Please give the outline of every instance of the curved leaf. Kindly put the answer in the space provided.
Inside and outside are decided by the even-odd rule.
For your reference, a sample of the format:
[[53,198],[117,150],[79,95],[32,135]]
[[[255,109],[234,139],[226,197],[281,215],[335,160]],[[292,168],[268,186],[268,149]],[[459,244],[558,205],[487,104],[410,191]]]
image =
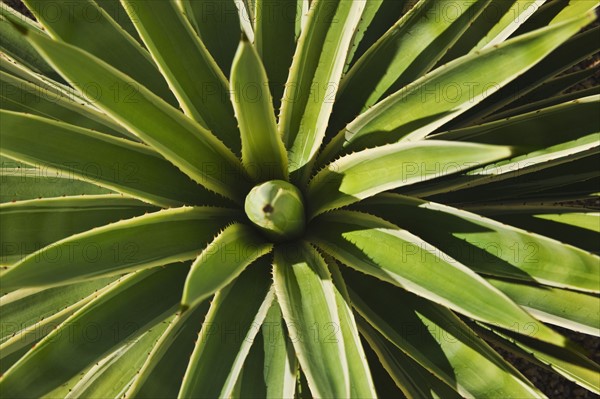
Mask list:
[[338,83],[342,74],[347,53],[354,33],[365,5],[364,1],[315,0],[311,6],[295,52],[283,97],[279,125],[279,130],[288,149],[289,165],[290,172],[302,169],[307,172],[322,141],[332,107]]
[[268,77],[270,91],[273,95],[273,106],[277,111],[280,107],[285,85],[296,46],[296,41],[300,34],[302,20],[308,9],[309,0],[284,0],[280,1],[262,0],[257,0],[256,9],[256,17],[254,21],[255,39],[254,45],[261,58]]
[[310,240],[342,262],[362,272],[398,286],[474,319],[513,329],[515,325],[524,325],[532,322],[538,329],[536,338],[557,346],[571,345],[567,339],[534,319],[506,296],[474,272],[418,237],[384,220],[362,213],[347,211],[334,211],[321,216],[314,224],[310,236]]
[[[162,321],[168,314],[172,314],[174,306],[178,300],[178,292],[182,287],[187,267],[180,265],[170,265],[170,267],[145,271],[134,274],[113,285],[112,289],[108,290],[73,315],[44,339],[30,352],[5,373],[0,383],[0,388],[4,395],[14,398],[22,398],[39,397],[66,382],[110,352],[125,344]],[[156,295],[157,291],[163,294]]]
[[330,159],[341,151],[357,150],[367,147],[400,141],[412,141],[421,139],[441,126],[474,106],[529,69],[583,27],[596,19],[593,14],[587,14],[577,18],[533,32],[508,41],[498,46],[460,58],[424,76],[420,79],[393,94],[354,120],[332,140],[320,157],[321,164]]
[[0,298],[0,310],[2,314],[2,327],[0,331],[0,357],[3,361],[7,357],[23,348],[28,347],[43,338],[80,308],[89,302],[106,289],[116,278],[99,279],[88,282],[75,284],[67,286],[47,289],[23,289],[12,292]]
[[121,3],[120,0],[95,0],[98,5],[103,8],[106,13],[131,36],[136,40],[142,44],[142,42],[135,28],[133,23],[126,13],[126,12]]
[[[582,31],[558,46],[536,65],[532,66],[516,79],[492,94],[487,98],[453,123],[464,125],[479,123],[484,120],[494,118],[493,113],[502,110],[517,100],[521,101],[523,97],[546,82],[597,52],[600,48],[597,42],[597,37],[600,32],[600,27],[596,26]],[[566,21],[539,30],[553,29],[570,23]],[[533,32],[520,37],[536,34]],[[512,39],[518,41],[519,37]]]
[[444,53],[461,35],[478,15],[489,0],[481,0],[458,2],[451,0],[422,0],[416,4],[372,46],[367,50],[342,79],[334,108],[334,115],[332,122],[334,133],[336,133],[361,113],[367,110],[388,93],[394,92],[412,82],[430,70]]
[[255,338],[233,390],[232,397],[249,398],[273,398],[290,399],[295,398],[296,387],[297,383],[298,365],[293,347],[285,330],[284,323],[278,303],[274,300],[261,327],[260,331]]
[[370,48],[402,17],[412,2],[411,0],[372,0],[367,2],[353,39],[353,43],[348,54],[344,74],[346,74],[348,70]]
[[72,197],[25,201],[7,204],[0,204],[0,217],[2,221],[0,228],[2,251],[0,264],[14,263],[26,255],[71,235],[79,233],[110,223],[140,215],[157,209],[132,199],[107,195],[105,196],[92,196]]
[[408,398],[439,399],[437,398],[458,399],[462,397],[459,393],[436,378],[432,378],[431,374],[417,363],[404,354],[383,337],[365,321],[359,317],[358,322],[361,333],[377,355],[378,359],[397,385]]
[[197,337],[209,307],[208,300],[202,304],[188,311],[176,314],[165,331],[152,350],[148,353],[144,364],[125,394],[125,397],[136,397],[152,399],[176,398],[179,391],[188,364],[181,360],[190,358],[192,354]]
[[491,1],[457,41],[447,52],[442,59],[438,62],[438,66],[440,66],[469,53],[473,53],[482,49],[501,43],[506,39],[516,30],[528,22],[529,18],[536,15],[540,6],[547,0],[510,0],[508,1]]
[[341,324],[334,286],[325,262],[317,251],[305,243],[300,243],[278,248],[275,253],[273,278],[277,296],[290,336],[303,371],[307,377],[311,392],[316,397],[350,398],[350,394],[349,365],[346,353],[344,338],[339,330]]
[[[536,208],[533,204],[528,211],[525,206],[521,210],[512,204],[503,209],[504,213],[490,214],[490,217],[503,223],[545,236],[595,254],[600,254],[600,242],[597,237],[600,232],[600,214],[587,212],[587,207],[593,208],[593,198],[581,198],[573,201],[558,202],[554,206],[540,207]],[[584,182],[588,189],[594,189],[594,182]],[[562,212],[558,213],[533,214],[538,211],[549,212]],[[572,204],[569,210],[569,202]]]
[[[126,140],[116,138],[89,130],[32,115],[0,110],[0,122],[2,143],[1,154],[37,166],[41,166],[67,173],[70,177],[99,184],[107,188],[124,193],[159,206],[176,206],[184,204],[213,204],[217,202],[213,194],[207,191],[183,174],[179,170],[146,146]],[[46,139],[51,134],[52,140]]]
[[333,282],[334,280],[336,301],[340,323],[341,336],[344,341],[344,346],[348,362],[348,366],[350,386],[350,397],[355,398],[376,398],[377,396],[369,365],[359,335],[352,307],[351,299],[343,277],[335,261],[329,257],[326,260],[328,268],[332,275]]
[[55,89],[49,85],[40,86],[43,81],[30,82],[0,71],[0,82],[1,88],[0,97],[3,109],[28,113],[61,121],[77,126],[94,130],[114,136],[124,138],[136,138],[124,129],[115,126],[114,122],[99,112],[88,106],[77,101],[80,99],[57,88]]
[[[209,132],[166,103],[143,86],[135,82],[129,77],[103,61],[73,46],[55,41],[29,30],[24,30],[27,40],[32,44],[76,87],[80,88],[100,108],[174,164],[200,184],[223,195],[241,201],[248,189],[248,183],[238,160],[225,145]],[[98,92],[84,91],[89,84]]]
[[242,162],[250,176],[257,181],[278,180],[287,180],[288,176],[287,153],[277,127],[271,94],[269,90],[266,72],[258,55],[252,44],[244,38],[240,44],[234,59],[231,73],[232,99],[241,134],[242,148]]
[[165,320],[156,323],[146,332],[139,337],[131,340],[97,362],[93,367],[86,371],[79,381],[68,392],[64,399],[87,397],[105,398],[112,397],[120,397],[125,390],[135,378],[144,361],[147,354],[155,345],[157,340],[168,325],[168,321],[174,317],[169,313]]
[[174,1],[124,0],[122,3],[135,25],[151,54],[170,86],[185,114],[189,116],[210,130],[235,152],[239,152],[239,134],[228,94],[228,82],[208,51],[177,6]]
[[293,345],[288,337],[279,303],[275,299],[267,314],[261,328],[263,340],[264,360],[263,371],[266,388],[266,397],[271,398],[293,398],[296,387],[296,377],[298,366],[298,361],[294,352]]
[[[23,0],[28,8],[37,19],[44,27],[51,37],[62,41],[87,52],[104,61],[143,85],[173,105],[177,104],[164,79],[152,61],[146,50],[114,21],[97,3],[91,0],[82,0],[74,3],[68,0],[58,0],[51,3],[39,0]],[[54,68],[57,64],[50,59],[45,58]],[[113,87],[114,95],[118,96],[117,87]],[[94,82],[90,80],[84,83]]]
[[311,180],[308,188],[307,195],[310,210],[308,214],[312,217],[328,210],[350,204],[384,191],[454,173],[509,156],[511,152],[509,147],[494,146],[466,143],[458,143],[429,140],[424,142],[391,144],[347,155],[331,163]]
[[263,376],[263,369],[265,365],[262,331],[259,331],[255,337],[251,347],[244,361],[244,364],[232,389],[230,397],[241,398],[267,398],[266,385]]
[[206,48],[225,75],[228,75],[231,67],[233,58],[241,36],[240,17],[234,0],[181,0],[182,7],[190,22],[200,37]]
[[[436,134],[430,137],[435,140],[466,141],[485,144],[508,145],[513,145],[513,154],[521,155],[531,151],[538,150],[569,141],[600,131],[600,121],[597,115],[597,111],[600,104],[600,95],[586,97],[531,112],[521,113],[516,116],[479,125]],[[547,134],[550,130],[553,134]]]
[[508,179],[510,183],[515,183],[514,178],[529,179],[533,184],[540,185],[539,181],[533,177],[528,177],[537,172],[557,168],[565,178],[569,176],[564,170],[560,170],[561,166],[572,167],[574,161],[580,160],[600,154],[600,123],[596,122],[595,132],[568,142],[564,142],[511,158],[470,171],[463,175],[447,179],[443,182],[428,182],[416,188],[411,194],[421,196],[428,196],[473,188],[479,186],[494,183],[498,184]]
[[236,211],[213,208],[180,208],[171,210],[165,210],[111,224],[69,237],[31,254],[2,274],[2,288],[4,292],[24,287],[44,287],[64,284],[104,276],[121,274],[130,271],[159,266],[167,263],[193,259],[206,245],[216,233],[236,216]]
[[587,334],[600,336],[600,309],[598,309],[598,297],[592,294],[582,293],[564,289],[532,285],[520,282],[490,278],[486,278],[489,282],[504,293],[538,319],[544,322]]
[[194,262],[186,280],[181,302],[182,307],[187,308],[195,306],[236,279],[247,267],[260,257],[268,253],[272,249],[273,245],[265,241],[257,234],[255,229],[240,223],[236,223],[225,228],[203,251]]
[[[492,333],[482,334],[502,347],[525,358],[527,360],[535,364],[540,365],[557,373],[569,380],[597,394],[600,394],[598,383],[600,379],[600,366],[583,355],[566,349],[546,345],[528,337],[519,336],[491,328]],[[479,328],[478,333],[484,332],[485,328]],[[498,340],[498,336],[502,338]]]
[[21,21],[30,28],[42,33],[43,32],[37,23],[29,18],[19,13],[2,1],[0,4],[0,48],[2,52],[8,54],[11,58],[33,70],[53,79],[62,79],[29,43],[25,40],[21,34],[12,24],[8,22],[8,19],[16,19]]
[[98,195],[111,193],[110,190],[89,183],[74,179],[70,173],[51,171],[45,167],[40,168],[24,167],[15,161],[2,161],[2,166],[0,169],[0,182],[2,185],[2,190],[0,190],[0,203],[3,203],[35,199],[67,196],[84,195]]
[[[352,272],[344,273],[351,291],[351,297],[358,312],[377,330],[400,350],[464,397],[477,398],[489,396],[499,397],[530,398],[543,396],[526,378],[508,364],[489,346],[482,340],[451,311],[395,287]],[[519,330],[523,331],[528,326],[519,326]],[[478,378],[483,374],[487,378]]]
[[[512,278],[527,282],[536,282],[554,286],[592,292],[600,292],[600,263],[598,257],[572,246],[468,212],[432,202],[390,194],[384,194],[360,204],[357,208],[381,216],[420,237],[477,272],[486,275]],[[430,228],[433,222],[436,226],[435,230]]]
[[269,276],[268,262],[259,261],[249,268],[228,286],[216,294],[199,335],[178,395],[183,398],[194,397],[230,397],[252,343],[274,299],[274,294]]

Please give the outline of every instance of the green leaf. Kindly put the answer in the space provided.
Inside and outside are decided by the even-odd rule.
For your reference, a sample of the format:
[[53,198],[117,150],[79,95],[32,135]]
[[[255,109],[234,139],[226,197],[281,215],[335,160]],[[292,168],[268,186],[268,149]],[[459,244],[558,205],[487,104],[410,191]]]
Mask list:
[[[365,7],[362,13],[361,18],[355,30],[349,50],[346,59],[343,75],[344,77],[346,75],[350,67],[362,53],[357,53],[357,52],[366,32],[370,27],[379,23],[384,24],[381,20],[377,20],[377,16],[382,12],[386,11],[385,5],[389,5],[390,1],[379,0],[367,1]],[[397,3],[399,8],[404,1],[397,1]],[[370,43],[371,47],[374,43]],[[389,14],[388,17],[392,17]]]
[[[2,144],[1,154],[35,166],[40,166],[67,173],[69,177],[91,182],[159,206],[176,206],[184,204],[213,204],[217,202],[212,194],[196,184],[172,165],[146,146],[63,123],[31,115],[2,110],[0,121]],[[48,135],[52,135],[52,140],[47,139]]]
[[172,314],[174,305],[178,302],[178,292],[182,287],[187,269],[184,265],[171,265],[164,269],[157,269],[140,272],[125,278],[91,302],[68,319],[39,343],[24,357],[5,373],[0,383],[0,388],[4,395],[13,398],[24,398],[39,397],[64,383],[109,353],[135,338],[162,321],[168,314]]
[[[598,6],[598,4],[592,1],[586,1],[582,2],[578,1],[561,0],[557,1],[548,1],[537,10],[530,19],[520,26],[513,36],[518,36],[551,24],[555,18],[563,18],[559,15],[572,17],[574,15],[579,15],[583,12],[589,11]],[[582,6],[588,9],[585,11],[580,8]],[[576,12],[572,14],[571,12],[576,10]]]
[[[547,0],[518,0],[511,3],[513,3],[507,11],[493,27],[477,44],[470,52],[473,52],[500,44],[511,36],[512,33],[514,32],[533,15],[538,11],[539,7],[543,5]],[[587,10],[579,14],[572,15],[571,18],[577,17],[590,10]],[[496,6],[498,8],[497,2],[491,2],[490,7]],[[569,18],[564,19],[568,20]]]
[[227,80],[204,45],[195,33],[192,27],[173,1],[124,0],[123,4],[134,23],[157,65],[168,82],[184,113],[210,130],[235,152],[239,152],[239,134],[231,104],[226,100],[229,96]]
[[[573,72],[562,74],[541,84],[540,86],[511,104],[510,107],[528,105],[534,102],[541,101],[548,99],[552,99],[559,96],[566,91],[570,88],[593,77],[600,70],[600,66],[592,66]],[[491,116],[492,119],[497,119],[498,114]]]
[[[390,194],[385,194],[366,201],[356,208],[385,218],[403,228],[420,237],[478,273],[490,276],[506,277],[527,282],[536,282],[553,286],[598,293],[600,289],[600,263],[597,257],[575,247],[532,233],[465,211],[432,202]],[[435,222],[436,229],[429,228]]]
[[[418,197],[426,196],[425,190],[431,192],[433,188],[438,194],[430,198],[436,201],[457,204],[461,207],[472,209],[478,205],[494,202],[496,203],[504,201],[514,202],[520,199],[526,204],[539,199],[541,203],[552,201],[558,201],[571,199],[575,196],[586,196],[597,190],[598,185],[593,186],[594,180],[600,177],[597,165],[600,159],[597,148],[582,154],[577,154],[558,160],[547,167],[542,163],[533,165],[537,170],[529,171],[525,166],[523,175],[505,170],[507,178],[501,174],[499,181],[495,181],[493,176],[481,176],[487,184],[474,185],[472,188],[453,191],[442,190],[431,182],[402,189],[402,194]],[[463,186],[466,180],[458,179],[447,179],[446,184],[455,183],[459,186]],[[523,165],[513,165],[518,169]],[[472,176],[471,180],[476,181]]]
[[464,55],[478,51],[501,43],[505,40],[516,30],[521,26],[527,23],[530,17],[535,17],[538,11],[538,7],[547,0],[511,0],[507,1],[490,1],[483,11],[480,14],[471,24],[463,34],[438,63],[438,67]]
[[[504,108],[540,86],[562,72],[591,56],[599,50],[597,38],[600,31],[600,27],[592,27],[591,29],[585,30],[562,43],[562,41],[556,42],[557,46],[536,65],[532,66],[516,79],[493,93],[477,106],[456,121],[461,126],[469,124],[479,123],[486,118],[492,118],[491,114]],[[564,22],[538,30],[540,31],[557,29],[562,26],[568,26],[570,22]],[[536,34],[535,32],[512,39],[516,41],[523,37]]]
[[[574,203],[575,207],[569,208],[569,204],[559,203],[554,206],[543,209],[531,207],[529,211],[519,210],[515,205],[504,209],[505,213],[492,214],[491,217],[504,223],[546,236],[581,249],[598,254],[600,253],[600,243],[598,239],[598,235],[600,228],[600,214],[585,212],[586,208],[580,204],[592,206],[592,198],[584,198]],[[562,213],[548,213],[537,215],[531,213],[539,210]],[[594,188],[593,182],[584,182],[589,190]],[[515,209],[514,213],[510,213],[509,209]]]
[[566,328],[570,330],[592,335],[600,336],[600,311],[597,306],[598,302],[598,296],[563,289],[531,285],[520,282],[488,278],[487,280],[538,319],[547,323]]
[[97,398],[120,397],[136,377],[148,353],[152,349],[163,332],[168,325],[168,321],[174,317],[170,313],[165,320],[156,323],[146,332],[139,337],[131,340],[100,360],[82,376],[80,380],[71,389],[64,399],[82,398],[80,397]]
[[[554,213],[565,214],[568,212],[587,212],[593,210],[593,204],[578,201],[582,201],[594,199],[593,191],[600,179],[592,179],[574,183],[566,186],[566,194],[571,194],[570,187],[583,186],[585,194],[579,197],[549,198],[543,198],[539,197],[530,199],[525,201],[508,201],[486,202],[468,204],[464,204],[462,209],[485,216],[491,217],[497,220],[502,220],[505,216],[509,217],[519,215],[532,215],[538,213],[550,214]],[[512,220],[509,224],[515,223]]]
[[[369,5],[368,3],[376,3],[381,1],[379,0],[372,1],[366,3],[367,4],[363,13],[362,20],[359,24],[354,40],[354,45],[358,45],[357,50],[351,49],[347,60],[350,64],[346,66],[348,68],[382,37],[407,11],[410,6],[412,1],[406,0],[383,0],[379,6],[377,12],[374,17],[370,16],[372,9],[378,5]],[[361,31],[367,24],[368,26],[364,35],[360,39]],[[367,23],[370,18],[374,19],[368,24]],[[343,72],[347,73],[347,69]]]
[[570,213],[568,214],[551,214],[535,215],[535,217],[542,219],[553,221],[573,226],[578,227],[596,232],[600,232],[600,213]]
[[199,335],[179,393],[179,397],[229,397],[237,380],[245,359],[265,317],[274,299],[274,294],[269,276],[269,261],[259,261],[250,267],[228,286],[216,294]]
[[279,179],[287,180],[288,176],[287,153],[277,127],[271,94],[269,90],[267,75],[258,54],[251,43],[243,38],[234,59],[231,74],[231,82],[232,90],[231,99],[233,103],[241,134],[242,148],[242,162],[249,175],[258,182]]
[[37,341],[43,338],[72,314],[93,299],[101,292],[106,291],[105,287],[116,279],[115,278],[99,279],[84,283],[75,284],[67,286],[47,289],[23,289],[12,292],[0,298],[0,310],[3,316],[0,340],[0,357],[3,362],[6,357],[25,347],[29,347]]
[[[379,359],[377,354],[371,347],[371,343],[366,338],[364,332],[360,330],[361,326],[366,323],[361,319],[360,315],[355,315],[359,329],[359,330],[363,338],[364,348],[374,381],[379,399],[380,398],[388,398],[407,399],[403,392],[386,369]],[[431,377],[430,381],[435,381]]]
[[339,81],[342,74],[346,57],[353,35],[365,5],[364,1],[315,0],[310,8],[306,23],[300,36],[284,92],[279,124],[279,130],[289,151],[289,171],[293,172],[304,168],[307,172],[323,139]]
[[157,209],[132,199],[108,195],[102,196],[89,196],[60,198],[24,201],[15,203],[0,204],[0,217],[2,221],[0,232],[2,248],[2,255],[0,259],[0,264],[12,264],[28,254],[69,236],[79,233],[110,223],[140,215]]
[[341,321],[334,286],[326,264],[318,252],[306,243],[299,243],[279,248],[275,251],[274,270],[274,284],[283,315],[287,325],[290,336],[303,371],[307,377],[312,394],[317,397],[349,398],[351,394],[350,389],[349,361],[345,347],[344,337],[340,332]]
[[41,34],[45,34],[37,23],[29,18],[19,13],[4,2],[0,4],[0,49],[5,53],[18,62],[39,73],[56,80],[63,80],[54,70],[24,38],[20,32],[9,21],[9,19],[16,19],[20,21],[30,29],[38,31]]
[[[594,133],[566,142],[559,143],[545,148],[537,149],[532,152],[472,170],[463,175],[447,179],[443,183],[437,182],[427,183],[418,188],[419,196],[427,196],[480,186],[492,183],[496,183],[518,177],[522,178],[526,175],[564,165],[569,166],[574,161],[584,159],[592,155],[596,155],[600,153],[600,125],[596,122],[596,126],[589,127]],[[534,179],[530,178],[532,182],[540,183]]]
[[296,41],[299,36],[303,16],[308,10],[308,0],[284,0],[280,1],[262,0],[257,0],[256,11],[256,17],[254,21],[255,39],[254,46],[261,58],[268,77],[270,91],[273,95],[273,105],[277,111],[280,107],[285,85],[296,46]]
[[143,45],[141,40],[138,34],[132,21],[128,16],[120,1],[118,0],[95,0],[98,5],[103,8],[106,13],[132,37],[136,40]]
[[[589,88],[570,92],[552,97],[548,97],[541,100],[521,105],[515,104],[515,107],[507,109],[508,110],[496,113],[485,119],[484,122],[521,115],[533,111],[538,110],[571,101],[575,101],[582,98],[599,95],[600,93],[600,86],[595,86]],[[540,85],[540,89],[544,88]],[[536,92],[533,90],[532,94]]]
[[371,47],[367,50],[342,79],[334,108],[334,115],[331,129],[336,133],[361,113],[367,110],[387,94],[396,91],[417,79],[430,70],[445,52],[462,34],[490,0],[480,0],[461,2],[450,0],[422,0],[415,5]]
[[[491,328],[492,333],[482,334],[500,346],[518,355],[535,364],[542,366],[559,374],[571,381],[597,394],[600,394],[598,383],[600,379],[600,366],[580,353],[548,345],[531,338],[520,335],[519,336]],[[483,333],[488,327],[477,329],[479,334]],[[498,336],[502,338],[498,340]]]
[[261,327],[261,331],[263,339],[264,363],[261,369],[263,372],[266,389],[266,398],[293,398],[296,387],[296,376],[298,368],[298,361],[294,352],[294,348],[288,336],[279,304],[275,299],[269,310]]
[[[36,18],[44,27],[51,37],[78,48],[102,60],[128,76],[130,80],[140,83],[171,104],[176,105],[172,94],[162,75],[156,67],[145,49],[113,20],[97,3],[91,0],[82,0],[75,3],[68,0],[57,0],[50,4],[45,1],[35,0],[23,0],[28,8]],[[110,92],[121,101],[126,100],[126,94],[120,93],[118,85],[111,88],[102,88],[104,96],[111,96]],[[55,68],[60,65],[47,57],[38,47],[38,52]],[[90,85],[94,80],[87,80],[80,83]],[[86,86],[82,91],[90,90],[90,86]],[[99,86],[94,86],[91,90],[97,90]],[[62,72],[58,67],[57,72]]]
[[[344,273],[351,291],[351,296],[354,305],[362,317],[405,354],[458,392],[461,396],[475,398],[484,397],[493,393],[494,397],[530,398],[542,396],[540,392],[524,377],[508,364],[488,345],[482,340],[451,311],[393,286],[365,277],[354,272]],[[478,378],[483,374],[487,378]]]
[[0,83],[2,87],[0,94],[3,109],[14,111],[25,112],[57,120],[81,127],[90,129],[122,138],[137,138],[122,128],[116,127],[113,121],[91,107],[81,103],[77,97],[53,88],[47,84],[40,86],[41,81],[31,83],[7,73],[0,71]]
[[533,32],[508,41],[498,46],[460,58],[444,66],[437,69],[393,94],[354,120],[332,140],[320,158],[322,164],[341,151],[345,152],[398,141],[412,141],[421,139],[441,126],[474,106],[529,69],[583,27],[595,19],[594,14],[587,14],[578,18]]
[[140,370],[138,375],[125,394],[126,397],[136,397],[154,399],[174,398],[178,395],[187,366],[187,362],[181,360],[191,357],[198,334],[209,308],[209,302],[205,302],[191,310],[176,315],[152,350],[147,355],[146,361]]
[[[92,97],[95,104],[196,181],[205,187],[240,202],[247,191],[248,182],[235,155],[221,142],[209,132],[166,103],[143,86],[131,80],[131,78],[97,58],[75,47],[50,39],[27,29],[24,33],[29,41],[76,87],[81,89],[91,84],[99,90],[95,95],[88,92],[87,96]],[[109,95],[112,91],[115,95],[115,90],[120,91],[116,96]]]
[[187,308],[195,306],[226,286],[236,278],[251,264],[257,259],[266,254],[272,249],[273,245],[264,241],[261,237],[257,235],[255,229],[244,224],[236,223],[224,229],[203,251],[194,262],[186,280],[181,302],[182,307]]
[[556,24],[572,18],[574,18],[584,13],[592,11],[599,7],[598,2],[588,1],[569,1],[562,9],[550,22],[550,24]]
[[[430,136],[434,140],[466,141],[486,144],[509,145],[513,146],[513,154],[518,155],[556,145],[600,131],[597,115],[597,111],[600,104],[600,95],[582,98],[535,111],[526,113],[476,126],[448,131]],[[547,132],[553,130],[553,135]]]
[[0,371],[3,374],[26,354],[30,349],[29,347],[25,347],[1,359],[0,366]]
[[359,335],[352,308],[350,296],[345,282],[335,261],[329,257],[326,260],[328,267],[335,285],[335,296],[340,322],[339,328],[343,339],[348,363],[349,378],[350,384],[350,397],[357,398],[376,398],[377,395],[369,366]]
[[[65,84],[62,80],[58,81],[45,76],[12,58],[7,53],[0,53],[0,70],[13,76],[39,86],[42,90],[46,90],[51,93],[55,93],[78,102],[80,101],[90,106],[92,106],[81,94],[71,87]],[[116,129],[123,128],[113,122]],[[25,40],[20,33],[19,34],[22,40]],[[106,122],[110,119],[106,118]]]
[[349,266],[414,293],[474,319],[511,329],[517,324],[535,323],[539,329],[536,338],[559,346],[571,345],[564,337],[537,321],[499,291],[470,269],[448,256],[439,249],[422,240],[418,237],[388,222],[370,215],[348,211],[333,211],[321,216],[314,224],[309,239],[336,258]]
[[46,167],[36,168],[17,166],[17,162],[7,161],[2,161],[2,166],[0,169],[0,182],[2,185],[2,190],[0,190],[0,203],[51,197],[60,197],[70,195],[98,195],[111,193],[111,191],[86,182],[75,180],[70,173],[50,171]]
[[466,143],[456,143],[445,141],[428,140],[415,143],[398,143],[365,150],[345,156],[331,163],[314,177],[309,184],[307,195],[310,210],[308,214],[312,217],[328,210],[350,204],[384,191],[454,173],[509,156],[511,152],[509,147],[494,146]]
[[442,382],[413,360],[404,354],[383,337],[365,321],[359,317],[357,319],[361,333],[377,355],[378,359],[397,385],[408,398],[439,399],[437,398],[452,399],[458,399],[463,397],[450,386]]
[[217,231],[222,228],[236,216],[235,211],[215,208],[196,208],[187,207],[170,210],[166,210],[118,222],[69,237],[29,255],[2,275],[2,288],[4,292],[24,287],[44,287],[69,283],[104,276],[121,274],[129,271],[160,266],[170,262],[191,260],[205,247]]
[[260,330],[255,337],[249,352],[239,373],[238,378],[231,393],[231,397],[240,398],[268,398],[267,393],[266,386],[263,375],[263,369],[265,365],[263,337]]
[[240,19],[237,7],[234,0],[182,0],[181,5],[190,22],[200,37],[206,48],[225,75],[228,75],[231,67],[233,58],[235,53],[241,36]]

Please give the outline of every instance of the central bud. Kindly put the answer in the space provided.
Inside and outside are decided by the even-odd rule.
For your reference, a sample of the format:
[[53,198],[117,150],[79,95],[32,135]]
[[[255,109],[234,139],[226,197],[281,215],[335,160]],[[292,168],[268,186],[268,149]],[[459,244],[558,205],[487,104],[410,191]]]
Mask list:
[[270,238],[277,241],[281,241],[296,238],[304,232],[305,222],[304,207],[301,193],[295,186],[287,182],[280,180],[273,180],[258,185],[253,188],[247,196],[245,202],[245,211],[249,219],[265,233]]

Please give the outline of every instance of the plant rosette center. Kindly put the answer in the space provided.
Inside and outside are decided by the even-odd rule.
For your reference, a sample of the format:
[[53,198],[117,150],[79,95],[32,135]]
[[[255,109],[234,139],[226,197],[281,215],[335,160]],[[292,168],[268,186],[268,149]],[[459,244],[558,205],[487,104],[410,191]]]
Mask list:
[[280,180],[272,180],[255,186],[246,197],[245,204],[245,211],[248,218],[270,238],[276,241],[285,241],[299,237],[304,232],[305,226],[305,213],[302,195],[298,189],[293,185],[287,182]]

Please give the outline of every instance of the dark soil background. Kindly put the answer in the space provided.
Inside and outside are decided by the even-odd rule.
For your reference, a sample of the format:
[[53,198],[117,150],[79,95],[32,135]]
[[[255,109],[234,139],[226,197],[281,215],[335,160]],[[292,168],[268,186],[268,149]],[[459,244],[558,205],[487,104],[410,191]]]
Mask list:
[[[551,371],[537,366],[498,347],[492,344],[498,352],[537,386],[542,391],[551,399],[598,399],[600,396],[594,394],[582,388]],[[560,328],[555,328],[559,331],[583,347],[594,361],[600,364],[600,338],[583,334],[576,333]],[[600,53],[580,63],[567,72],[572,72],[592,66],[600,64]],[[597,72],[594,77],[574,87],[573,90],[579,90],[600,84],[600,72]],[[5,3],[28,16],[33,17],[20,0],[1,0]]]

